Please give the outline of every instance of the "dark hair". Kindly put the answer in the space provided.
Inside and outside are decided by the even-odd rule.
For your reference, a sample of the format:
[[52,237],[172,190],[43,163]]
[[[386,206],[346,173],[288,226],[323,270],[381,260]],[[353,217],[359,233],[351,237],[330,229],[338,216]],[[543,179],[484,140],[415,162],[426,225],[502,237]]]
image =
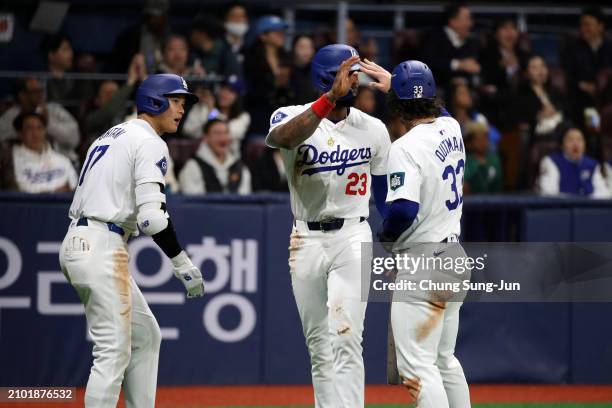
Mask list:
[[19,93],[24,92],[28,90],[28,82],[32,80],[39,81],[37,78],[29,76],[30,77],[17,78],[15,82],[14,89],[15,94],[16,98],[19,94]]
[[580,131],[584,139],[584,134],[580,128],[570,121],[563,121],[555,128],[554,133],[556,133],[557,141],[560,148],[562,148],[563,142],[567,134],[570,130],[575,129]]
[[171,41],[175,39],[179,39],[183,41],[189,50],[189,43],[186,37],[182,35],[178,34],[171,34],[165,38],[163,42],[162,48],[162,52],[165,52],[167,47]]
[[517,27],[517,22],[515,18],[511,16],[503,16],[495,20],[493,27],[493,33],[496,33],[498,29],[508,24],[512,24],[516,29]]
[[216,124],[218,123],[222,123],[227,125],[227,121],[224,120],[219,118],[214,118],[209,120],[204,124],[203,129],[203,131],[206,135],[212,127]]
[[472,99],[472,109],[469,111],[473,110],[476,103],[476,97],[472,89],[468,83],[462,82],[454,82],[450,87],[447,92],[445,100],[446,100],[446,105],[450,113],[452,114],[456,113],[455,108],[455,99],[457,94],[460,87],[466,87]]
[[249,10],[245,1],[231,1],[227,6],[227,7],[224,12],[223,16],[224,20],[226,19],[229,12],[232,8],[237,7],[242,7],[247,13],[247,18],[249,14]]
[[231,106],[227,118],[228,121],[237,117],[243,113],[244,109],[243,102],[243,98],[241,94],[235,90],[228,84],[222,84],[219,86],[229,89],[236,94],[236,98],[234,102]]
[[104,84],[109,83],[113,83],[117,85],[118,86],[119,85],[117,82],[117,81],[109,79],[103,79],[105,80],[101,80],[98,82],[96,84],[95,90],[94,97],[97,96],[101,89]]
[[394,91],[390,91],[387,97],[387,103],[389,112],[392,117],[398,118],[404,122],[410,122],[418,119],[430,117],[437,117],[441,116],[442,110],[442,106],[438,99],[434,98],[401,99],[400,99]]
[[452,3],[446,6],[444,10],[444,23],[446,24],[452,19],[458,16],[462,8],[467,8],[466,4],[462,2],[458,2],[456,3]]
[[209,14],[198,14],[194,19],[191,25],[191,31],[197,31],[202,32],[208,35],[212,39],[216,39],[222,36],[224,32],[224,29],[220,21],[215,17]]
[[313,43],[313,48],[314,46],[314,40],[312,36],[308,34],[304,33],[300,33],[302,34],[296,34],[293,39],[291,47],[291,50],[294,51],[295,49],[295,47],[298,41],[303,38],[307,38],[311,40]]
[[583,9],[583,10],[580,17],[589,16],[595,18],[599,23],[604,24],[605,22],[605,16],[603,12],[600,8],[594,7],[590,7]]
[[34,112],[20,112],[15,118],[13,121],[13,126],[16,131],[19,132],[23,129],[23,127],[25,120],[31,117],[35,117],[39,119],[43,124],[46,128],[47,122],[46,118],[42,115],[38,113]]
[[66,34],[60,33],[56,33],[58,34],[53,34],[46,36],[43,40],[41,44],[41,51],[44,52],[45,56],[50,52],[56,52],[64,41],[71,43],[70,38]]

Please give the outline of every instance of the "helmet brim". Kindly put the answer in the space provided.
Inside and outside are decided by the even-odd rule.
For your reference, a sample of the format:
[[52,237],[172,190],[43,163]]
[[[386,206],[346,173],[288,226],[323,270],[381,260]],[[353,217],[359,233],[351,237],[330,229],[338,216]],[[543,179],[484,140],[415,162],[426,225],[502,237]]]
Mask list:
[[198,102],[199,101],[199,97],[194,94],[183,89],[176,89],[176,90],[164,93],[164,96],[179,95],[184,95],[186,99],[186,102],[190,104],[194,104]]

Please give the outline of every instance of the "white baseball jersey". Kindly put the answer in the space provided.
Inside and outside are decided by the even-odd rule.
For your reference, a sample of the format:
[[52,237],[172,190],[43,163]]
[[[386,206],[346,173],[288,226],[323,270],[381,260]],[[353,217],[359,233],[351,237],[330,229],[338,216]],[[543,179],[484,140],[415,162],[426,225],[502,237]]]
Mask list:
[[71,191],[75,188],[77,181],[77,177],[76,172],[70,161],[64,156],[52,149],[50,145],[47,145],[42,153],[31,150],[23,145],[15,145],[12,149],[15,177],[19,191],[31,193],[38,193],[53,192],[63,187],[68,187]]
[[127,122],[114,126],[101,136],[90,146],[85,163],[82,168],[74,198],[70,210],[70,217],[74,219],[85,217],[101,221],[114,223],[131,231],[136,231],[136,217],[135,186],[145,183],[158,183],[165,186],[164,176],[166,172],[169,155],[167,145],[146,121],[139,119],[134,119]]
[[388,191],[386,201],[390,202],[400,199],[404,199],[419,203],[419,210],[415,221],[398,239],[398,246],[406,242],[439,242],[452,235],[459,236],[463,200],[462,195],[465,164],[465,150],[460,127],[457,121],[450,117],[438,117],[431,123],[417,125],[400,138],[393,142],[389,150],[388,163]]
[[[322,120],[312,136],[294,149],[281,149],[291,195],[291,206],[295,219],[303,221],[319,221],[332,218],[344,218],[367,217],[369,213],[371,175],[385,175],[387,153],[390,140],[386,127],[381,121],[366,114],[355,108],[350,108],[349,115],[345,120],[335,123],[327,119]],[[275,111],[271,118],[270,131],[310,108],[311,104],[282,107]]]

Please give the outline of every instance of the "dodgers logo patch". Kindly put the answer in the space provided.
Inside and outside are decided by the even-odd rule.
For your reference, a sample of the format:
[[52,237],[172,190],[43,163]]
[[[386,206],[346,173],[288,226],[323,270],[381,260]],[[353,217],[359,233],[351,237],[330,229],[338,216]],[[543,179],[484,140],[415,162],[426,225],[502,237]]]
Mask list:
[[280,122],[285,118],[287,117],[287,114],[285,114],[282,112],[277,112],[272,118],[271,123],[272,125],[276,124]]
[[403,172],[397,172],[395,173],[391,173],[390,178],[390,187],[392,191],[394,191],[404,185],[405,173]]
[[162,159],[157,162],[156,161],[156,165],[160,170],[163,176],[165,176],[167,172],[167,166],[168,168],[167,161],[167,160],[164,156]]

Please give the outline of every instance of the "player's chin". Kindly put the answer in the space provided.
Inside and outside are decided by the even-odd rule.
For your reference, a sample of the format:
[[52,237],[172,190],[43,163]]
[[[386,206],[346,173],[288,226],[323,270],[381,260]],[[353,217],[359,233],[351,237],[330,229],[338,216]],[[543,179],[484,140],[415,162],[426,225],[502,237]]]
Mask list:
[[180,122],[181,121],[172,121],[172,122],[168,124],[167,128],[166,133],[176,133],[178,129]]

